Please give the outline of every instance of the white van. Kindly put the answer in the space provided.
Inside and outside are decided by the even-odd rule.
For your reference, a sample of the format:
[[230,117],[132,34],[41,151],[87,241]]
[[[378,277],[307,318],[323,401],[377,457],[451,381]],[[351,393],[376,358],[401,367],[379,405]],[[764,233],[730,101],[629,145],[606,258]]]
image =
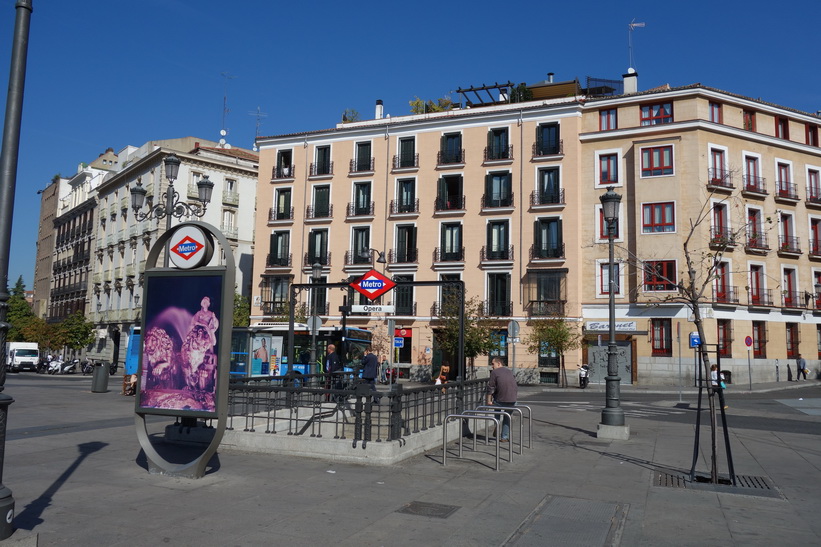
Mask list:
[[23,342],[7,342],[6,346],[7,348],[7,370],[14,372],[18,372],[25,370],[36,371],[39,360],[39,347],[37,343]]

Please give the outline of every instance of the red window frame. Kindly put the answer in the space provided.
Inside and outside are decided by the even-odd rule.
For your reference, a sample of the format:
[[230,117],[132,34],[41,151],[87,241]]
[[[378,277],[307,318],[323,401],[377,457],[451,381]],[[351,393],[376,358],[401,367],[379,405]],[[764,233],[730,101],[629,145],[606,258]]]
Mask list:
[[617,129],[617,109],[604,109],[599,111],[600,131]]
[[[599,265],[600,271],[599,275],[600,281],[600,294],[609,295],[609,269],[610,265],[609,262],[601,262]],[[615,293],[616,295],[620,294],[620,265],[617,261],[614,265],[615,273],[614,277],[615,287]],[[605,276],[607,273],[608,279],[606,283]]]
[[743,110],[743,128],[746,130],[756,132],[756,115],[755,111],[747,110]]
[[651,320],[651,334],[652,356],[672,356],[672,320],[668,318],[655,318]]
[[775,136],[782,139],[789,140],[789,121],[787,118],[780,116],[775,116]]
[[807,172],[807,185],[808,197],[810,200],[817,201],[821,199],[821,174],[818,170],[810,169]]
[[818,147],[819,143],[818,126],[807,124],[805,129],[806,137],[806,144],[812,146]]
[[759,265],[750,265],[750,286],[749,293],[750,303],[758,305],[764,304],[763,300],[765,299],[766,295],[764,291],[764,285],[763,266]]
[[799,324],[795,323],[786,323],[786,350],[788,359],[795,359],[799,353],[799,346],[800,342],[799,335]]
[[714,102],[709,102],[709,121],[720,124],[723,123],[723,119],[722,104]]
[[783,163],[777,163],[778,181],[778,191],[788,191],[791,183],[790,172],[790,168],[789,164]]
[[[603,212],[603,208],[600,207],[598,216],[599,222],[599,239],[607,240],[609,236],[607,232],[607,223],[604,217]],[[620,224],[617,218],[614,228],[615,228],[614,239],[618,239],[619,237]]]
[[[641,148],[641,177],[647,177],[673,175],[673,145],[665,145],[663,146]],[[669,163],[665,163],[665,156],[669,157]]]
[[660,261],[648,261],[644,263],[644,281],[643,286],[645,292],[668,291],[672,291],[677,290],[676,260],[662,260]]
[[614,184],[618,183],[618,154],[603,154],[599,156],[599,185]]
[[766,323],[763,321],[752,321],[752,328],[753,350],[753,358],[766,358],[766,346],[767,342],[766,335]]
[[810,243],[809,254],[816,256],[821,255],[821,219],[813,218],[810,221]]
[[667,233],[675,231],[675,204],[672,202],[647,203],[642,206],[642,233]]
[[720,356],[731,358],[732,356],[732,320],[728,319],[717,319],[717,329],[718,351]]
[[649,126],[669,123],[673,122],[673,102],[668,102],[666,103],[657,103],[642,105],[640,108],[640,126]]

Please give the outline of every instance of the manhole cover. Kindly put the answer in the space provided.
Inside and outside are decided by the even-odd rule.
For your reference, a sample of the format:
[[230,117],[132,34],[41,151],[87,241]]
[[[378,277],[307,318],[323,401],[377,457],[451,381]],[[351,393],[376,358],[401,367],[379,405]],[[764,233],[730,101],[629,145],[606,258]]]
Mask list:
[[461,507],[458,506],[413,501],[405,505],[395,512],[420,516],[442,518],[444,519],[449,517]]
[[783,495],[769,478],[761,476],[741,475],[736,475],[736,482],[734,486],[728,478],[720,478],[720,484],[709,483],[706,477],[696,477],[696,481],[690,481],[688,475],[657,471],[653,477],[653,486],[666,487],[734,494],[783,499]]

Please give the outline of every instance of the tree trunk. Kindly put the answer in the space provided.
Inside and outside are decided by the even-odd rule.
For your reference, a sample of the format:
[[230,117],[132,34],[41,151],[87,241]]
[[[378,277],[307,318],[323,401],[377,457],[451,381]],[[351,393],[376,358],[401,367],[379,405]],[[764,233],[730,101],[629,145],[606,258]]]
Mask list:
[[[715,399],[716,390],[712,387],[711,376],[711,366],[709,353],[704,343],[705,339],[704,332],[703,323],[697,303],[693,308],[694,314],[694,321],[702,343],[699,347],[699,352],[702,358],[703,368],[703,381],[706,382],[708,392],[708,404],[710,420],[711,436],[710,483],[718,484],[717,447],[716,435],[717,431],[717,425]],[[720,380],[720,371],[718,371],[719,377]]]

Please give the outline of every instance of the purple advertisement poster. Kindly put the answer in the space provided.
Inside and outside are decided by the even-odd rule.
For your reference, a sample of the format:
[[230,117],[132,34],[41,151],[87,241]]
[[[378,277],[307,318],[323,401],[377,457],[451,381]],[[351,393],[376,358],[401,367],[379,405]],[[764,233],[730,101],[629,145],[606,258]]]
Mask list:
[[145,321],[143,329],[143,343],[138,406],[143,410],[191,411],[216,413],[217,368],[222,288],[222,275],[207,275],[165,276],[146,273],[146,288]]

